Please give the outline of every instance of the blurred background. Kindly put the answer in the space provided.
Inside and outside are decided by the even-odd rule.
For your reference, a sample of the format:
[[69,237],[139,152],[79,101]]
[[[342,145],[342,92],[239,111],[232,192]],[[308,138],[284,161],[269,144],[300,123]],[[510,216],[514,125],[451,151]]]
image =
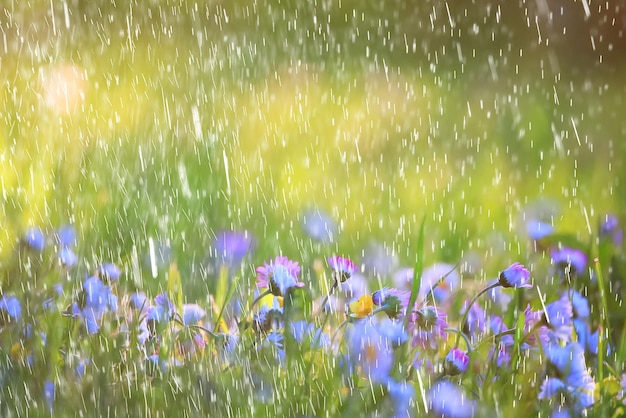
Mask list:
[[218,258],[230,230],[241,234],[254,266],[279,253],[310,266],[315,258],[333,254],[349,255],[363,264],[366,272],[380,278],[415,260],[416,238],[421,220],[425,218],[427,261],[478,260],[477,268],[498,267],[526,251],[535,220],[587,241],[607,212],[624,219],[626,132],[626,9],[617,2],[519,0],[514,2],[374,1],[211,1],[6,1],[0,12],[0,260],[7,260],[27,226],[38,226],[48,231],[68,223],[78,228],[79,278],[95,264],[108,259],[129,270],[134,259],[141,268],[132,277],[136,287],[159,288],[170,262],[177,262],[188,294],[210,288],[216,273],[211,260]]

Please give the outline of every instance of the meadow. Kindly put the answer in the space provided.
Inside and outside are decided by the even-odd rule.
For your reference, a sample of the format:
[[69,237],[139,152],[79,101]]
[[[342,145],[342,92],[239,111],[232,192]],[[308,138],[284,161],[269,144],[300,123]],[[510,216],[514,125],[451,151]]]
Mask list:
[[559,2],[550,11],[524,1],[509,9],[479,1],[473,7],[430,1],[415,5],[410,2],[198,1],[120,1],[99,5],[81,1],[33,2],[6,5],[0,17],[0,194],[0,415],[5,416],[446,416],[614,416],[623,416],[626,354],[623,299],[624,169],[624,23],[618,7]]

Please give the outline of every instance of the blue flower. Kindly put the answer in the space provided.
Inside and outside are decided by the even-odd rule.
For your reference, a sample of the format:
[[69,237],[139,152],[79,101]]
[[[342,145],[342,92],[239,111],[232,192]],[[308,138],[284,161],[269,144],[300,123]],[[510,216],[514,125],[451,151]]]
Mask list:
[[551,252],[551,256],[555,265],[564,269],[569,269],[570,274],[580,274],[585,271],[587,264],[587,257],[583,251],[574,248],[564,247],[560,249],[553,249]]
[[21,305],[19,299],[13,296],[8,296],[4,295],[0,300],[0,324],[15,322],[19,320],[21,315]]
[[93,334],[99,331],[102,318],[108,310],[115,312],[118,307],[118,301],[117,296],[113,294],[112,290],[107,286],[96,276],[91,276],[84,281],[82,299],[79,304],[74,303],[73,310],[74,316],[81,316],[84,320],[88,333]]
[[446,355],[445,360],[444,370],[445,374],[452,376],[460,374],[464,372],[468,369],[469,363],[469,357],[467,353],[455,347]]
[[67,224],[69,225],[64,225],[58,228],[55,233],[55,237],[58,244],[65,247],[74,246],[76,242],[76,232],[74,226]]
[[535,219],[531,219],[526,222],[526,230],[529,237],[533,240],[540,240],[543,238],[552,234],[554,230],[553,226],[549,224]]
[[388,382],[389,395],[393,404],[393,417],[403,417],[412,416],[409,414],[411,402],[415,394],[415,391],[409,383],[405,382],[396,382],[392,380]]
[[49,410],[53,410],[53,404],[55,397],[55,386],[53,382],[47,379],[44,383],[43,392],[43,397],[46,404]]
[[348,345],[350,358],[355,367],[360,367],[361,371],[371,382],[385,384],[390,380],[390,374],[393,364],[393,342],[379,332],[377,325],[368,319],[356,322],[349,335]]
[[39,227],[29,227],[25,232],[23,237],[23,241],[27,246],[36,251],[42,251],[44,248],[46,239],[44,234]]
[[432,416],[444,418],[468,418],[473,417],[476,411],[476,402],[468,398],[464,391],[457,385],[447,380],[441,380],[433,385],[428,392],[427,397]]
[[135,292],[131,294],[130,299],[130,304],[132,308],[137,309],[142,309],[146,311],[150,304],[147,300],[147,296],[144,292],[138,291],[140,292]]
[[[557,344],[553,344],[545,347],[545,351],[548,361],[556,370],[556,377],[560,379],[576,402],[576,406],[581,409],[589,407],[595,402],[594,396],[595,384],[587,369],[584,354],[584,350],[580,344],[576,342],[571,342],[563,347]],[[546,396],[551,392],[547,389]]]
[[146,318],[147,321],[153,321],[159,323],[164,322],[168,322],[173,316],[175,312],[173,303],[169,299],[166,293],[161,293],[154,298],[155,306],[148,307],[148,312]]
[[58,253],[58,257],[61,265],[67,268],[73,267],[77,263],[78,259],[77,255],[75,253],[71,248],[65,246],[61,247]]
[[184,325],[193,325],[197,324],[206,316],[206,312],[203,308],[196,304],[184,304],[182,308],[183,313],[182,316],[182,321]]
[[309,209],[303,213],[302,221],[302,225],[305,232],[311,239],[323,243],[333,242],[338,232],[336,223],[328,213],[318,210]]
[[526,268],[521,264],[519,262],[515,262],[501,273],[499,277],[499,283],[502,287],[507,288],[532,288],[532,286],[529,282],[530,274]]
[[106,281],[106,282],[110,283],[118,281],[122,273],[121,269],[112,263],[104,263],[98,269],[100,277]]
[[544,321],[550,328],[555,329],[571,325],[573,314],[572,304],[565,292],[561,298],[548,304],[544,313]]

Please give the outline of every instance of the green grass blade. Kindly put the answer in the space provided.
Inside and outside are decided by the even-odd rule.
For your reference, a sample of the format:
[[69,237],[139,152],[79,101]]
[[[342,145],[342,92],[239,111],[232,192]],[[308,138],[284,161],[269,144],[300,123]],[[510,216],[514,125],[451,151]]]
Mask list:
[[411,293],[404,320],[404,324],[405,330],[408,326],[408,323],[410,318],[410,314],[413,310],[419,292],[424,264],[424,237],[425,215],[421,223],[418,236],[416,252],[416,259],[414,267],[413,278]]

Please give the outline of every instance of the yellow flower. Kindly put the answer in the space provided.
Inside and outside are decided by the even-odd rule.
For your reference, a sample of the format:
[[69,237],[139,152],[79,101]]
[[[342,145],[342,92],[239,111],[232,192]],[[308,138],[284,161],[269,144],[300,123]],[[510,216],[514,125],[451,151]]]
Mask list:
[[350,316],[357,318],[363,318],[371,314],[373,310],[373,301],[371,295],[363,295],[358,299],[350,303],[349,306]]

